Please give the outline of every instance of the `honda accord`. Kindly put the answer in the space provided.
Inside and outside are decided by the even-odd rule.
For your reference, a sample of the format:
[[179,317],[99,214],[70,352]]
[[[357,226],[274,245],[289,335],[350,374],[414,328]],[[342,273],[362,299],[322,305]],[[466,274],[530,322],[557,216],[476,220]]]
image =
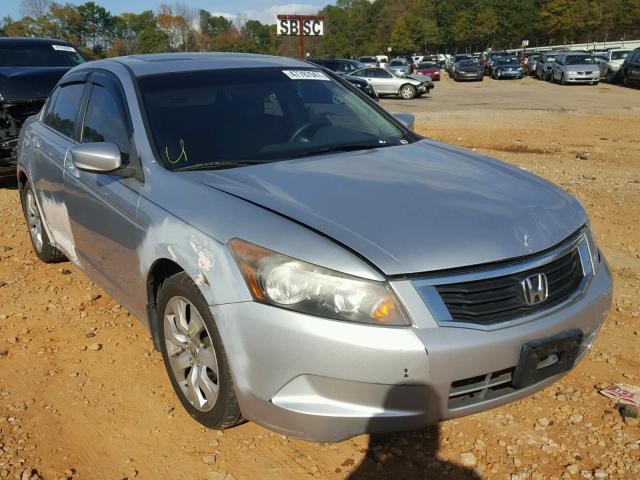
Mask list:
[[209,428],[225,429],[247,419],[282,433],[318,441],[336,441],[363,433],[415,429],[445,419],[471,414],[528,396],[564,376],[586,354],[610,308],[612,281],[604,257],[596,246],[585,211],[573,197],[547,181],[502,162],[425,138],[413,132],[411,115],[393,116],[338,76],[299,60],[246,54],[190,54],[133,55],[77,65],[59,81],[40,114],[25,121],[18,143],[18,183],[25,217],[35,254],[44,262],[72,261],[148,327],[180,402],[193,418]]

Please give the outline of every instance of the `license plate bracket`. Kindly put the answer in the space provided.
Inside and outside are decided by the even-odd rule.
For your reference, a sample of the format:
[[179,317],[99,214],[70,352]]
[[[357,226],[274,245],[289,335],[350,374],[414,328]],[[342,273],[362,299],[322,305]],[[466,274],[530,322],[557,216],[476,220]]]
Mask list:
[[552,376],[568,371],[573,367],[583,338],[583,333],[578,329],[568,331],[552,337],[525,343],[522,348],[520,358],[513,375],[512,384],[515,388],[523,388],[532,385]]

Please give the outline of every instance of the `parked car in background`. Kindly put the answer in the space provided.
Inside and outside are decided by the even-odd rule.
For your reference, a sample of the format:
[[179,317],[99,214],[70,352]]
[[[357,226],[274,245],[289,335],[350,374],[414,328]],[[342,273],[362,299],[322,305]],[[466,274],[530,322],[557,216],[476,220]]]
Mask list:
[[412,78],[411,76],[401,77],[394,74],[389,70],[376,67],[369,67],[353,73],[352,76],[363,78],[367,80],[375,89],[379,96],[383,96],[390,95],[399,96],[404,99],[411,99],[422,96],[423,94],[428,93],[433,88],[433,84],[426,80],[423,81]]
[[557,56],[560,52],[556,51],[550,51],[548,52],[544,52],[537,62],[536,68],[535,77],[540,80],[545,80],[550,81],[552,77],[551,78],[552,67],[555,60]]
[[492,79],[504,79],[508,78],[515,79],[522,79],[524,75],[522,66],[518,58],[514,57],[499,57],[495,57],[492,63]]
[[379,97],[373,86],[363,78],[356,77],[349,75],[345,75],[341,77],[366,95],[376,101],[379,101]]
[[595,62],[598,67],[599,71],[599,75],[600,81],[606,80],[607,76],[608,67],[608,63],[606,59],[600,56],[592,55]]
[[411,64],[407,60],[403,58],[393,58],[389,63],[388,69],[393,73],[398,76],[403,77],[411,74],[412,72]]
[[457,63],[453,77],[454,81],[475,80],[483,81],[484,77],[484,70],[481,64],[475,60],[465,59],[467,60],[462,60]]
[[380,63],[377,57],[373,56],[363,56],[358,59],[358,61],[366,67],[379,67]]
[[622,81],[625,85],[635,84],[640,83],[640,48],[636,48],[631,52],[627,55],[620,69],[620,77]]
[[600,70],[595,60],[591,54],[585,53],[563,52],[558,55],[555,60],[552,67],[552,82],[558,82],[564,85],[570,83],[587,83],[595,85],[599,82],[600,76]]
[[365,67],[363,64],[358,61],[346,59],[308,59],[308,61],[317,65],[321,66],[341,75],[347,75],[353,72],[361,69]]
[[0,176],[15,175],[16,151],[20,129],[27,118],[39,112],[50,92],[61,77],[71,68],[83,62],[83,58],[72,45],[62,40],[6,37],[0,39]]
[[620,68],[624,62],[624,61],[627,56],[632,50],[628,49],[611,49],[604,53],[603,58],[607,61],[606,78],[607,82],[612,83],[617,80],[621,79],[618,75]]
[[538,61],[542,55],[541,53],[533,53],[528,56],[527,60],[524,65],[524,73],[531,76],[535,75],[536,70]]
[[493,70],[494,64],[497,58],[512,58],[512,54],[508,52],[504,51],[492,51],[487,53],[481,59],[481,63],[483,64],[484,70],[485,75],[493,75]]
[[[610,309],[613,282],[603,254],[597,248],[584,207],[566,191],[516,166],[421,137],[410,129],[411,115],[393,115],[352,91],[321,69],[299,60],[243,54],[184,53],[112,58],[77,67],[62,79],[41,113],[27,120],[20,135],[18,174],[20,199],[35,255],[48,264],[68,258],[148,328],[176,396],[188,415],[205,427],[226,430],[248,419],[285,435],[330,443],[357,435],[421,429],[436,422],[485,410],[530,396],[564,377],[588,353]],[[114,390],[128,380],[128,370],[105,361],[105,389],[126,399],[127,392]],[[129,404],[142,416],[167,400]],[[136,369],[146,371],[152,360],[138,354]],[[78,399],[78,391],[58,391],[70,404]],[[81,361],[75,348],[65,353],[69,365]],[[117,355],[117,341],[103,355]],[[534,399],[515,408],[536,408]],[[37,315],[47,324],[45,309]]]
[[378,66],[382,68],[387,68],[389,63],[389,60],[387,56],[385,55],[376,55],[376,58],[378,62]]
[[457,63],[463,60],[473,60],[472,55],[468,54],[456,54],[448,59],[447,68],[447,72],[451,78],[453,77],[455,70],[456,63]]
[[429,62],[427,63],[422,63],[418,64],[416,73],[424,75],[427,75],[431,77],[433,81],[439,81],[441,72],[440,71],[440,67],[437,63]]

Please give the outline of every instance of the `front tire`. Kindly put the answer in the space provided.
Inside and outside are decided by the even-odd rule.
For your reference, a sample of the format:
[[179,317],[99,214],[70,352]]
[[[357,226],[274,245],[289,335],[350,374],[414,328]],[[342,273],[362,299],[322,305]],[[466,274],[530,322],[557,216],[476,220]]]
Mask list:
[[400,91],[400,95],[403,99],[408,100],[415,98],[416,94],[416,90],[414,86],[412,85],[406,84],[401,87]]
[[64,254],[52,244],[44,227],[44,223],[31,185],[28,180],[20,192],[20,198],[25,220],[27,224],[33,249],[39,259],[45,263],[59,263],[67,260]]
[[165,280],[160,288],[157,299],[158,325],[161,351],[167,373],[175,392],[186,411],[197,421],[208,428],[223,429],[232,427],[243,421],[235,393],[226,353],[211,311],[204,297],[193,281],[184,271]]
[[560,80],[560,84],[564,86],[566,85],[566,83],[565,79],[564,74],[561,74]]

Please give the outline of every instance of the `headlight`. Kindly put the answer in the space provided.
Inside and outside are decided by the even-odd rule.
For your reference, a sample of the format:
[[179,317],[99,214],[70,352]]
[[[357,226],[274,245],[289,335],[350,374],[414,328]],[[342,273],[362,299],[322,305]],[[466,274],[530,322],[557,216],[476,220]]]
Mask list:
[[585,232],[591,261],[594,275],[598,272],[600,264],[600,256],[599,251],[591,230],[590,226],[586,227]]
[[522,72],[524,70],[522,69],[524,68],[520,67],[519,66],[518,71]]
[[575,71],[568,71],[567,73],[571,75],[575,75],[579,72]]
[[286,256],[236,238],[229,241],[229,247],[236,261],[254,299],[259,302],[307,314],[344,321],[390,326],[405,326],[410,324],[399,303],[388,285],[384,282],[377,282],[350,276]]

